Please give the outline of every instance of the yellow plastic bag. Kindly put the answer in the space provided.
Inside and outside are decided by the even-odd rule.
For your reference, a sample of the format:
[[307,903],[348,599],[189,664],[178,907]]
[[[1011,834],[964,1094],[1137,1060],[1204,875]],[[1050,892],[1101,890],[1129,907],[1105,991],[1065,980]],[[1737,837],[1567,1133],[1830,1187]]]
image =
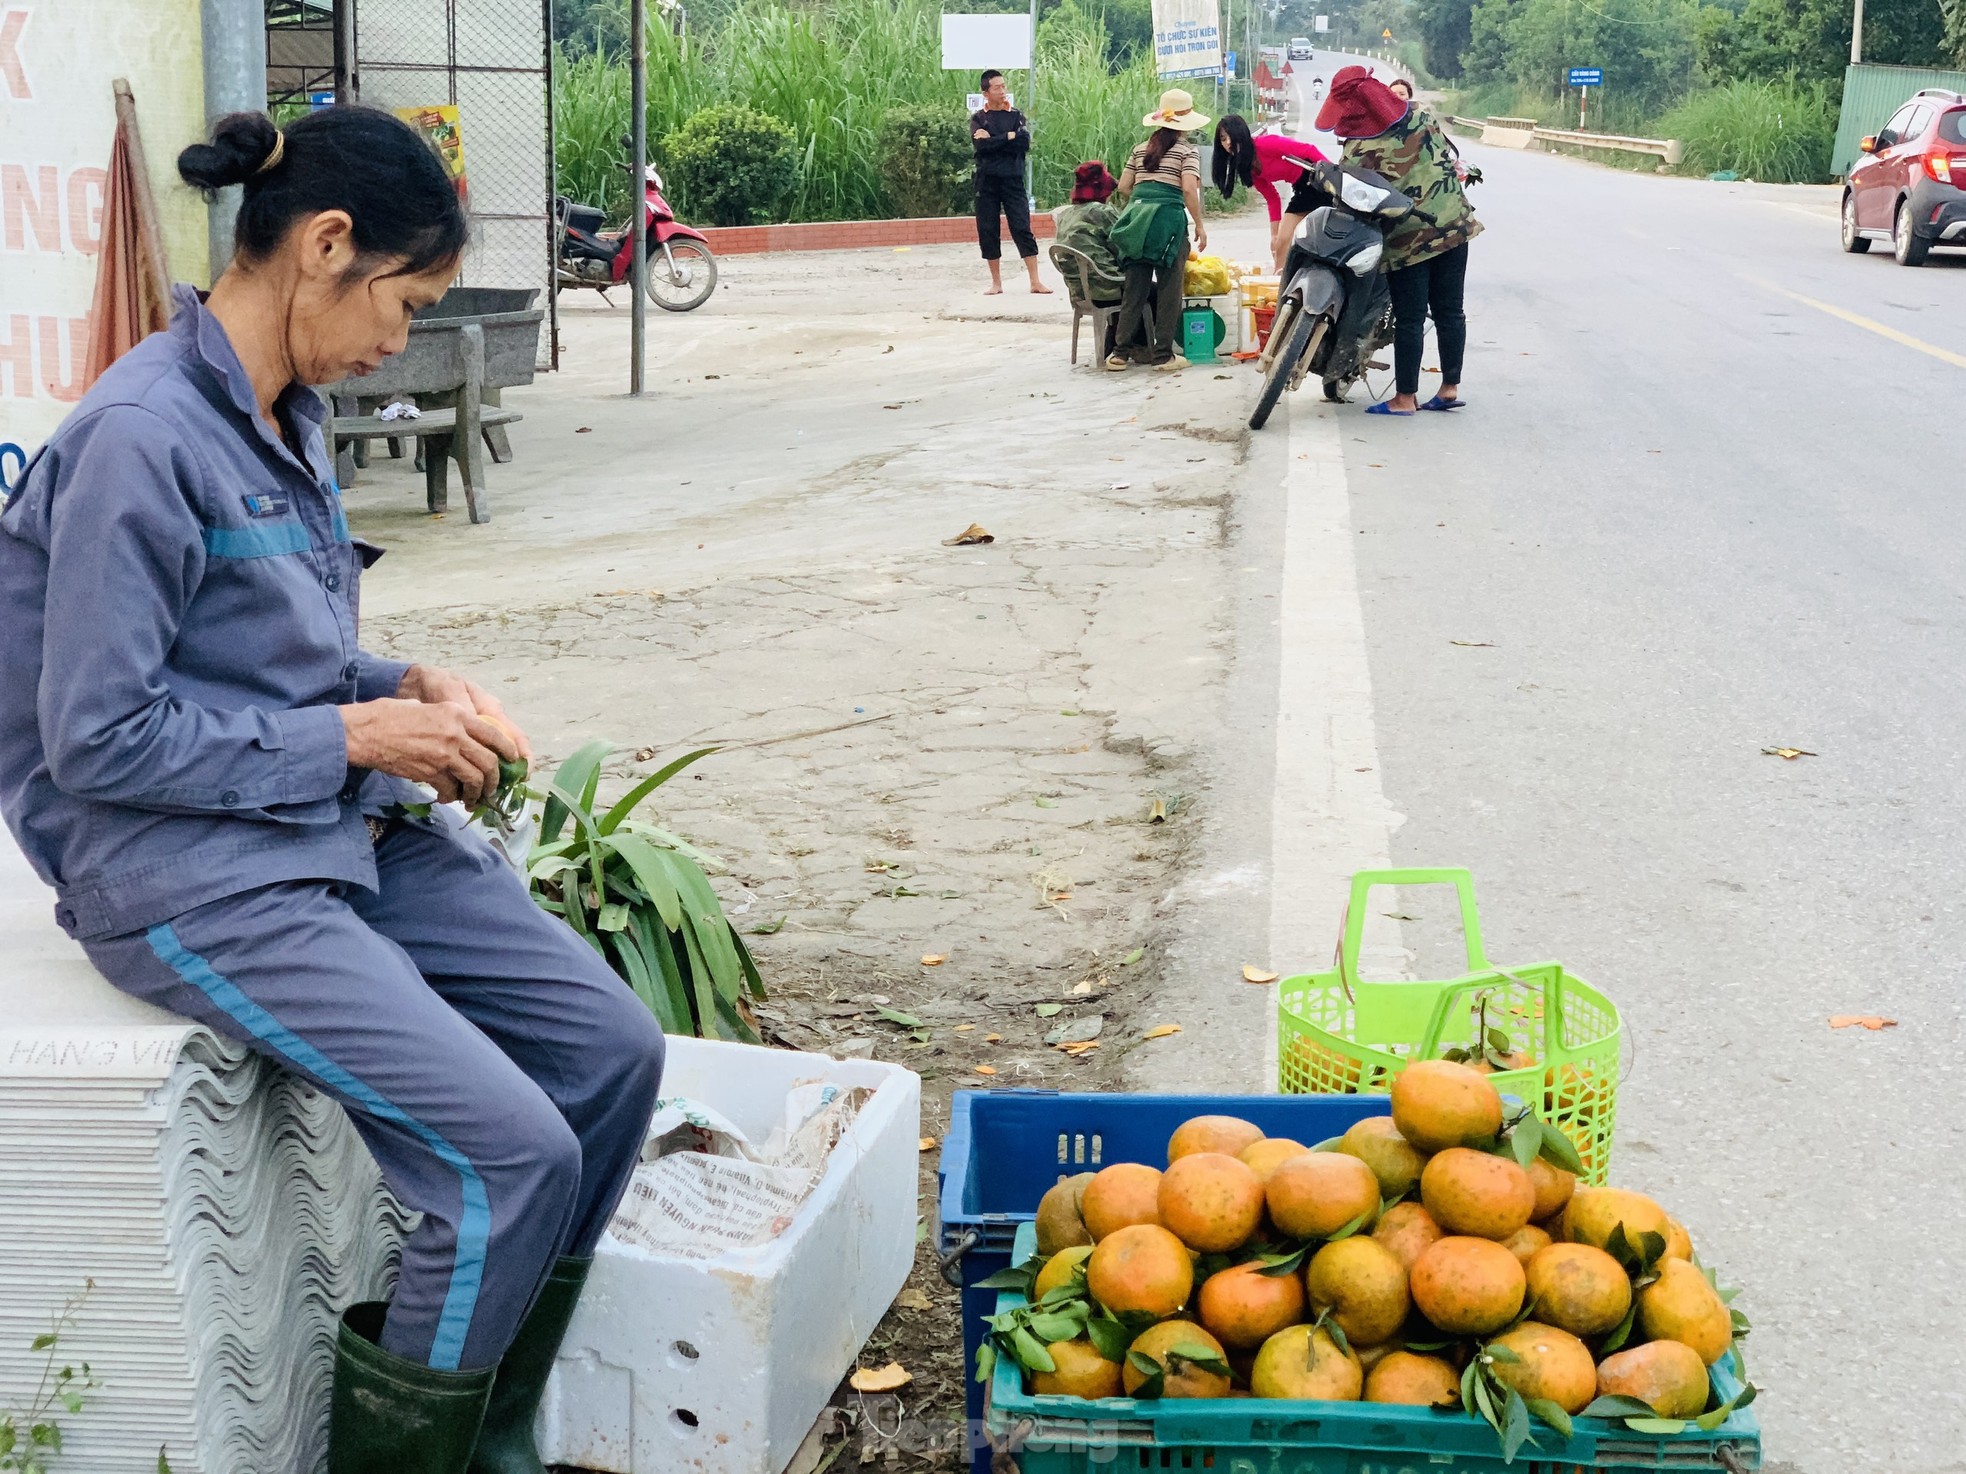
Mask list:
[[1226,261],[1216,256],[1190,257],[1185,266],[1184,279],[1184,296],[1196,297],[1225,295],[1231,289]]

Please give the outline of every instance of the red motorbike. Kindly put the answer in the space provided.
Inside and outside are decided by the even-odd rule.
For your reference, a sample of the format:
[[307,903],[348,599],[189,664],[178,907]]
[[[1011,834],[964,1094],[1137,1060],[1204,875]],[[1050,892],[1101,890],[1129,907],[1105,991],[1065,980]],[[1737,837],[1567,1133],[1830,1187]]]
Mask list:
[[[704,235],[678,221],[663,195],[663,180],[652,165],[645,170],[643,194],[646,226],[647,288],[651,302],[665,311],[686,312],[702,305],[713,294],[719,276],[716,261]],[[561,287],[588,287],[603,293],[630,280],[633,230],[606,231],[603,210],[562,197],[556,199],[558,281]]]

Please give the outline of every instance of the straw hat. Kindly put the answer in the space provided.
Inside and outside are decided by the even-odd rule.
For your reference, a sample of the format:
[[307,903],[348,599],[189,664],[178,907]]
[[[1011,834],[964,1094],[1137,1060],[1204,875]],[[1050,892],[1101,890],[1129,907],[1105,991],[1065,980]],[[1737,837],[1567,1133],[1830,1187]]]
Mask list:
[[1183,132],[1199,129],[1209,124],[1212,119],[1195,111],[1191,95],[1186,90],[1170,89],[1161,94],[1159,107],[1142,119],[1143,126],[1154,128],[1169,128]]

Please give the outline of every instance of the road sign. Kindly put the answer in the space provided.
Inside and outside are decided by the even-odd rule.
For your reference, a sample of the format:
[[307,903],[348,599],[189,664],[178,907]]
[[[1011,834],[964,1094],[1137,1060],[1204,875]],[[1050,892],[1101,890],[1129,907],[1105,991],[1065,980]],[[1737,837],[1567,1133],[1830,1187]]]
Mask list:
[[1314,32],[1319,33],[1327,33],[1330,28],[1328,15],[1317,15],[1314,20]]
[[1236,74],[1238,55],[1237,51],[1232,50],[1227,52],[1224,61],[1224,75],[1232,77]]
[[1603,76],[1601,68],[1591,68],[1571,67],[1568,72],[1568,85],[1577,87],[1592,86],[1602,86]]
[[1388,27],[1382,30],[1382,40],[1389,41],[1393,40],[1393,34]]
[[1223,57],[1221,22],[1217,0],[1152,0],[1154,39],[1158,75],[1163,78],[1218,76],[1221,72]]

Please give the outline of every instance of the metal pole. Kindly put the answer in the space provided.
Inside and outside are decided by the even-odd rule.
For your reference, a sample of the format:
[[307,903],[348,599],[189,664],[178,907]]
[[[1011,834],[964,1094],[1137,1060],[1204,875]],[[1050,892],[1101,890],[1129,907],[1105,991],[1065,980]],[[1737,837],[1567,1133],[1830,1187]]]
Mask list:
[[1031,44],[1030,93],[1025,111],[1027,129],[1030,133],[1030,148],[1027,152],[1026,187],[1028,207],[1035,211],[1034,175],[1035,171],[1035,114],[1037,109],[1039,64],[1037,37],[1039,18],[1039,0],[1031,0],[1030,9]]
[[[208,123],[232,111],[264,111],[268,104],[266,74],[266,24],[263,0],[203,0],[201,9],[205,106]],[[235,223],[243,191],[235,186],[221,191],[208,209],[208,248],[211,279],[215,279],[231,258]],[[195,275],[196,267],[186,263],[187,272]]]
[[630,47],[632,168],[631,191],[632,249],[630,272],[633,297],[631,308],[631,352],[630,397],[641,397],[644,391],[647,271],[647,225],[644,195],[647,164],[647,25],[646,0],[630,0],[631,43]]
[[1857,65],[1862,64],[1862,48],[1864,17],[1864,0],[1854,0],[1853,28],[1850,51],[1850,64]]

